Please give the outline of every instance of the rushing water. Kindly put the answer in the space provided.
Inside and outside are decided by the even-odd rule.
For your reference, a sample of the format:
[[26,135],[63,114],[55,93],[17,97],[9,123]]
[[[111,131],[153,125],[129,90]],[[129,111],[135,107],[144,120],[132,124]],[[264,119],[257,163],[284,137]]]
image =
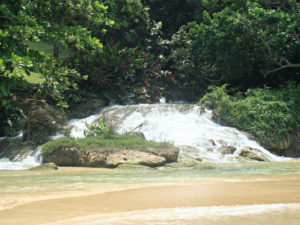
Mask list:
[[[96,114],[82,119],[73,119],[68,122],[66,126],[71,129],[70,136],[76,138],[84,138],[84,132],[89,124],[97,123],[101,118],[105,117],[112,126],[120,133],[128,132],[135,128],[135,131],[142,132],[147,140],[171,142],[181,149],[179,159],[186,158],[195,158],[208,159],[209,161],[220,162],[241,161],[250,160],[239,156],[242,149],[247,149],[267,161],[279,161],[286,160],[286,158],[279,157],[272,154],[261,146],[255,141],[249,139],[245,133],[241,132],[234,128],[219,125],[212,120],[212,111],[203,108],[199,106],[186,104],[140,104],[142,105],[120,106],[116,106],[108,107]],[[42,161],[38,158],[38,154],[34,153],[20,162],[11,162],[7,159],[0,159],[0,170],[10,170],[27,169],[39,165]],[[233,149],[230,153],[221,152],[223,147]],[[52,139],[60,138],[63,134],[57,134]]]
[[[119,133],[129,132],[133,130],[142,132],[147,140],[162,141],[170,142],[180,148],[180,162],[166,165],[162,167],[154,168],[139,166],[125,166],[114,169],[80,168],[61,168],[57,171],[37,171],[25,170],[41,163],[40,148],[36,149],[21,162],[12,162],[7,159],[0,159],[0,224],[25,224],[63,225],[76,224],[80,225],[121,224],[157,224],[188,225],[197,224],[248,225],[252,224],[265,225],[298,225],[300,220],[300,162],[296,160],[287,160],[272,154],[254,141],[249,139],[246,134],[233,128],[222,126],[212,121],[212,111],[193,105],[158,104],[150,105],[116,106],[106,108],[99,113],[83,119],[73,119],[68,122],[67,127],[71,128],[71,137],[82,138],[87,124],[95,123],[105,117]],[[132,201],[140,201],[139,197],[135,198],[128,197],[128,193],[119,191],[132,189],[141,192],[141,199],[146,198],[149,193],[154,193],[150,200],[131,209]],[[106,197],[92,194],[116,193],[115,201],[125,201],[124,205],[116,207],[114,203],[107,201],[109,212],[100,210],[105,208],[100,200]],[[247,159],[238,155],[244,147],[271,162],[251,162]],[[170,198],[155,206],[155,202],[159,200],[156,194],[160,186],[164,186],[166,191],[162,193],[161,197],[173,193]],[[207,163],[197,161],[181,160],[185,158],[196,158],[209,159]],[[222,153],[219,149],[225,146],[236,150],[231,153]],[[168,201],[179,198],[175,205],[167,205]],[[41,210],[40,213],[31,214],[31,210]],[[87,196],[80,199],[76,200],[77,196]],[[57,198],[57,202],[46,201]],[[83,202],[88,202],[95,207],[89,208],[89,204]],[[175,185],[182,185],[183,191]],[[53,139],[62,136],[58,133]],[[39,209],[35,204],[41,204]]]
[[[137,127],[136,131],[142,132],[147,140],[152,140],[160,142],[170,142],[180,148],[180,158],[202,158],[217,162],[238,161],[245,159],[239,156],[242,149],[246,148],[269,161],[280,161],[285,159],[272,154],[261,146],[255,141],[249,139],[245,133],[241,132],[234,128],[219,125],[212,120],[212,111],[203,108],[199,106],[186,104],[141,104],[143,105],[120,106],[116,106],[105,108],[101,113],[82,119],[72,120],[67,124],[71,128],[71,136],[77,138],[84,137],[84,131],[86,128],[86,124],[96,123],[100,118],[105,117],[116,128],[119,133],[123,133],[128,132]],[[236,150],[230,154],[225,154],[221,152],[222,147],[231,147]]]

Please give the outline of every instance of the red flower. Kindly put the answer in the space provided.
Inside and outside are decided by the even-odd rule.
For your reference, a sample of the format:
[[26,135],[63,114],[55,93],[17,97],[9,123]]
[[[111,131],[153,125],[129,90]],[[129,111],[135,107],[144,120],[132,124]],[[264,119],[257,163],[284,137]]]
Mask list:
[[156,60],[158,59],[155,59],[155,63],[156,65],[158,61]]
[[168,77],[173,80],[176,76],[171,74],[169,74]]
[[160,74],[155,73],[153,76],[153,78],[157,78],[159,75]]
[[163,68],[160,66],[155,68],[154,67],[154,71],[161,70]]
[[85,52],[85,49],[81,49],[80,52],[83,53]]
[[128,66],[126,65],[123,66],[124,69],[128,69]]
[[[148,83],[148,79],[146,77],[145,79],[145,83]],[[147,89],[146,88],[146,90],[147,90]]]
[[126,52],[123,50],[119,53],[124,54]]
[[140,52],[137,50],[134,52],[137,54]]
[[112,46],[114,46],[115,42],[116,41],[112,40],[111,41]]

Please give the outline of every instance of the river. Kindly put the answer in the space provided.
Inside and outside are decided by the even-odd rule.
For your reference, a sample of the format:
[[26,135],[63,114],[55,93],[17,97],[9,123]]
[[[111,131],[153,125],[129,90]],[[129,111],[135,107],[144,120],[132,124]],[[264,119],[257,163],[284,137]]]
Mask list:
[[[5,159],[0,159],[0,224],[6,225],[19,224],[26,225],[113,224],[172,224],[176,225],[193,224],[212,224],[233,225],[238,224],[279,225],[298,225],[300,220],[300,161],[279,157],[272,154],[242,132],[232,128],[220,126],[211,120],[212,112],[194,105],[164,105],[115,106],[107,108],[98,113],[87,118],[71,120],[67,126],[72,127],[71,136],[79,138],[83,136],[86,123],[93,123],[105,116],[121,134],[141,124],[136,131],[142,132],[148,140],[171,142],[181,149],[179,162],[156,168],[124,165],[115,169],[93,168],[61,168],[51,171],[22,170],[39,164],[38,151],[34,151],[31,159],[29,155],[24,162],[10,162]],[[248,148],[268,162],[256,162],[240,155],[241,149]],[[236,150],[229,153],[220,152],[219,148],[226,146]],[[53,138],[59,138],[59,134]]]
[[54,225],[85,224],[229,224],[281,224],[298,225],[300,217],[300,162],[237,163],[202,163],[177,167],[167,166],[154,169],[143,167],[126,166],[116,169],[84,168],[60,168],[56,171],[0,171],[0,177],[0,224],[8,225],[13,224],[50,224]]

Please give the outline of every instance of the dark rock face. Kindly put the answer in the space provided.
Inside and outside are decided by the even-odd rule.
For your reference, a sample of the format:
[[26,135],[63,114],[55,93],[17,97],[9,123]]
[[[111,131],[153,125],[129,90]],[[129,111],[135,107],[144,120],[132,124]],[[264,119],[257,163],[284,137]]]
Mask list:
[[296,158],[300,157],[300,134],[293,131],[288,131],[284,137],[278,140],[268,140],[263,142],[262,145],[267,149],[276,154],[287,157],[292,157]]
[[44,157],[44,162],[48,163],[50,162],[54,163],[59,166],[66,166],[101,167],[107,167],[112,168],[116,167],[121,164],[128,164],[143,165],[153,167],[159,166],[163,165],[168,162],[176,162],[178,157],[179,150],[175,148],[173,149],[149,149],[145,150],[127,149],[101,148],[90,150],[79,150],[78,148],[69,146],[56,149],[53,153],[49,155]]
[[4,153],[9,147],[10,145],[10,141],[6,138],[2,138],[4,139],[0,140],[0,155]]

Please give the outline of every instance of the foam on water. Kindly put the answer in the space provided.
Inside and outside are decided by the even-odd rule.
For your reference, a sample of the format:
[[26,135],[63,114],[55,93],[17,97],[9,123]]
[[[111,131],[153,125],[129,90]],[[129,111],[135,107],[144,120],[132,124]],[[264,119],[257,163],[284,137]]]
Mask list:
[[10,159],[4,158],[0,159],[0,170],[24,170],[40,165],[42,162],[42,158],[40,154],[41,148],[42,147],[39,147],[33,151],[32,154],[26,156],[23,160],[14,162],[9,160]]
[[[280,215],[283,217],[289,214],[297,216],[300,209],[300,203],[291,203],[287,204],[266,204],[256,205],[234,206],[221,206],[199,207],[172,208],[168,209],[164,208],[160,209],[154,209],[119,213],[101,214],[79,217],[68,220],[54,222],[58,225],[74,224],[81,225],[100,225],[104,224],[107,225],[114,224],[112,225],[123,224],[121,225],[130,224],[197,224],[196,221],[203,222],[200,224],[214,224],[217,222],[225,222],[229,217],[232,222],[236,218],[240,219],[240,222],[245,222],[245,218],[249,218],[253,217],[259,219],[260,216],[268,218],[268,216],[273,217],[278,217],[277,221],[284,220],[281,222],[289,222],[279,217]],[[254,223],[258,225],[262,223]],[[52,223],[46,225],[53,225]],[[238,223],[243,224],[245,223]]]
[[[205,158],[217,162],[236,161],[240,160],[239,154],[243,148],[251,149],[257,155],[259,155],[271,161],[279,161],[284,159],[272,154],[261,146],[255,141],[249,139],[245,133],[241,132],[234,128],[219,125],[212,120],[212,111],[193,105],[181,105],[163,104],[145,105],[136,106],[116,106],[108,108],[103,111],[104,116],[117,120],[118,132],[121,133],[132,130],[136,125],[143,124],[135,131],[139,131],[144,134],[147,140],[152,140],[160,142],[164,141],[173,143],[181,149],[180,158]],[[231,146],[237,149],[233,154],[222,154],[218,149],[222,146]]]
[[[97,122],[100,118],[104,117],[117,128],[117,132],[122,133],[128,132],[137,126],[140,125],[135,131],[141,131],[147,140],[170,142],[181,149],[179,158],[202,158],[217,162],[239,161],[243,159],[239,154],[243,148],[250,149],[254,153],[270,161],[277,161],[286,160],[286,158],[275,156],[254,141],[249,139],[246,134],[234,128],[219,125],[212,120],[212,111],[203,108],[195,105],[183,104],[178,105],[174,104],[139,104],[141,105],[117,106],[107,107],[99,113],[82,119],[71,119],[65,126],[71,130],[70,136],[76,138],[83,138],[87,126]],[[40,164],[41,162],[36,155],[26,156],[21,162],[11,162],[7,159],[0,159],[0,170],[8,169],[13,170],[27,169]],[[233,154],[224,154],[220,152],[219,148],[223,146],[230,146],[236,149]],[[56,139],[64,135],[59,133],[51,138]]]
[[[76,138],[84,138],[84,129],[87,129],[87,124],[96,123],[100,118],[104,117],[116,127],[118,133],[125,133],[130,131],[137,126],[140,125],[135,131],[139,131],[143,133],[146,139],[161,142],[170,142],[181,149],[179,158],[205,158],[216,162],[239,161],[242,159],[239,154],[243,148],[250,149],[254,153],[270,161],[277,161],[286,160],[286,158],[276,156],[265,149],[255,141],[248,138],[246,134],[234,128],[223,126],[212,121],[212,111],[195,105],[183,104],[179,105],[173,104],[139,104],[141,105],[119,106],[108,107],[99,113],[82,119],[73,119],[68,122],[67,127],[71,128],[71,132],[70,136]],[[237,150],[232,154],[222,154],[218,149],[223,146],[232,146]],[[54,139],[63,135],[56,135],[52,138]]]

